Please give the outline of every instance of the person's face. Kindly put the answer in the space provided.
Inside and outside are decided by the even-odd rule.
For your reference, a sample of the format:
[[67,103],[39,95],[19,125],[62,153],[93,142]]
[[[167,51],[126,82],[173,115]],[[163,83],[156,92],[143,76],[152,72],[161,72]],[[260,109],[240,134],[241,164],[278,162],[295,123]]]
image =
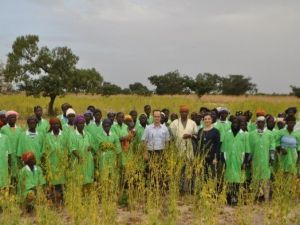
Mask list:
[[163,113],[164,113],[166,118],[169,118],[169,114],[170,114],[169,110],[164,110]]
[[162,125],[165,121],[165,115],[161,114],[160,124],[161,123]]
[[92,117],[90,113],[86,113],[85,115],[84,113],[84,117],[87,124],[88,123],[91,121]]
[[93,114],[95,110],[95,108],[94,107],[88,107],[87,110],[90,110]]
[[188,117],[189,111],[187,110],[182,110],[181,109],[180,114],[181,119],[186,120]]
[[190,116],[191,118],[191,120],[195,121],[196,119],[197,113],[193,112],[192,112]]
[[69,123],[70,124],[74,124],[75,114],[70,114],[67,116]]
[[238,120],[239,119],[233,119],[231,126],[231,129],[234,130],[239,130],[240,128],[240,124]]
[[290,110],[287,112],[287,116],[295,116],[295,114],[293,110]]
[[36,163],[36,161],[34,157],[30,158],[27,162],[27,164],[31,169]]
[[51,129],[54,131],[59,131],[60,127],[60,125],[57,121],[57,123],[52,123],[51,125]]
[[295,121],[287,121],[286,123],[288,131],[289,130],[293,130],[296,123]]
[[96,112],[94,115],[95,121],[100,121],[102,117],[102,114],[100,112]]
[[151,111],[151,107],[149,106],[148,106],[144,108],[144,112],[148,115],[150,115]]
[[141,115],[139,118],[140,124],[143,126],[147,124],[147,117],[145,115]]
[[278,129],[283,129],[285,125],[285,123],[281,121],[277,122],[277,125]]
[[195,121],[197,125],[200,125],[202,118],[200,113],[199,112],[196,116]]
[[71,107],[68,106],[66,105],[62,107],[63,114],[65,115],[67,110]]
[[205,128],[206,127],[210,127],[212,123],[212,119],[211,115],[207,115],[205,116],[204,117],[203,121],[204,123]]
[[85,121],[79,121],[76,125],[76,127],[79,132],[83,131],[85,125]]
[[15,125],[17,118],[16,120],[16,115],[10,115],[9,117],[8,115],[7,121],[9,125]]
[[159,111],[155,111],[153,114],[154,122],[155,124],[159,124],[161,120],[161,113]]
[[240,129],[244,131],[247,131],[247,122],[245,121],[241,121],[240,124]]
[[110,119],[112,123],[113,123],[113,122],[115,118],[115,114],[113,113],[109,113],[108,115],[108,119]]
[[124,122],[124,115],[125,114],[122,113],[118,114],[117,119],[116,117],[117,123],[119,123],[120,124]]
[[222,121],[226,120],[227,116],[228,116],[228,112],[226,111],[221,111],[220,114],[220,118]]
[[257,125],[258,129],[262,129],[260,130],[264,129],[265,125],[265,121],[257,121]]
[[102,124],[103,130],[107,133],[109,133],[111,127],[111,123],[107,122],[106,122]]
[[216,112],[212,111],[211,114],[212,119],[213,123],[215,123],[217,119],[217,115]]
[[130,116],[131,116],[133,121],[136,121],[137,119],[137,112],[133,111],[134,112],[131,112]]
[[37,108],[35,111],[35,114],[37,118],[41,118],[43,113],[41,108]]
[[36,120],[34,119],[30,119],[27,123],[29,131],[30,130],[32,130],[36,128],[37,124]]
[[267,121],[267,127],[270,128],[274,128],[275,126],[275,122],[274,118],[269,118]]
[[2,121],[2,123],[6,124],[7,121],[5,115],[0,115],[0,121]]
[[173,113],[172,113],[170,118],[172,122],[173,121],[176,120],[177,118],[178,120],[178,118],[177,114]]

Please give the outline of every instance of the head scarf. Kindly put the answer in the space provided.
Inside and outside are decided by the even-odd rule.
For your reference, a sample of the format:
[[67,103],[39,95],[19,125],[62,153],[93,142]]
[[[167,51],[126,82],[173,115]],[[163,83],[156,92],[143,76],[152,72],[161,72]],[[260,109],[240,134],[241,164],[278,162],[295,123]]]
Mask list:
[[127,114],[124,116],[124,121],[132,122],[133,120],[131,116]]
[[0,110],[0,115],[5,115],[6,113],[5,109],[4,111],[3,109],[1,112]]
[[71,114],[77,115],[76,114],[73,108],[69,108],[66,112],[66,116],[70,115]]
[[29,160],[35,159],[34,153],[30,151],[23,153],[21,158],[25,165],[26,164],[27,164]]
[[180,108],[180,112],[185,112],[189,111],[189,109],[187,105],[181,105]]
[[256,121],[258,122],[261,121],[265,121],[265,117],[264,116],[261,116],[257,117]]
[[297,108],[295,107],[290,107],[284,111],[286,112],[284,113],[288,114],[289,111],[292,111],[294,115],[295,114],[297,113]]
[[258,108],[256,111],[256,115],[257,117],[262,116],[264,117],[266,114],[265,110]]
[[91,114],[89,115],[93,116],[93,112],[89,110],[88,110],[83,114]]
[[83,115],[80,115],[76,116],[76,117],[74,121],[74,125],[76,125],[80,122],[85,122],[85,119]]
[[6,118],[10,116],[11,115],[15,115],[18,119],[19,113],[18,112],[11,110],[10,110],[6,112],[5,115]]
[[50,126],[50,130],[49,131],[53,130],[51,129],[51,125],[58,123],[60,127],[61,131],[62,129],[61,121],[58,119],[60,118],[54,117],[50,119],[49,122]]

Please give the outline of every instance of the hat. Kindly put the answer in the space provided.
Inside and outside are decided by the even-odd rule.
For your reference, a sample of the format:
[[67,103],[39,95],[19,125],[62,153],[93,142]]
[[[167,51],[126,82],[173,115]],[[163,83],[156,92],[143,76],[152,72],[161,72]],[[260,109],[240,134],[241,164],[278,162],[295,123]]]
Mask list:
[[69,108],[66,112],[66,116],[70,115],[71,114],[77,115],[76,114],[73,108]]
[[259,121],[263,121],[264,122],[265,121],[265,117],[264,116],[261,116],[257,117],[256,121],[259,122]]

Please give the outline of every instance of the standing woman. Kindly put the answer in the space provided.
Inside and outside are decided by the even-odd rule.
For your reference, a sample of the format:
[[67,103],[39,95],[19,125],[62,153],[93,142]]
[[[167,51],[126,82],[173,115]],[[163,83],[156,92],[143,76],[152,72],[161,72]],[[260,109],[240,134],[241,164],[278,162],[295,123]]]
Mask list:
[[0,133],[0,193],[1,191],[1,190],[8,187],[9,185],[9,175],[8,162],[9,144],[10,144],[7,136],[3,134]]
[[75,109],[70,108],[66,111],[66,114],[68,121],[67,123],[63,125],[63,129],[66,136],[69,136],[70,133],[74,131],[74,122],[76,114],[77,113],[73,110]]
[[26,152],[29,150],[33,152],[35,156],[37,166],[38,165],[40,165],[43,152],[43,145],[45,132],[44,134],[43,131],[37,131],[37,127],[38,119],[34,116],[32,116],[27,119],[27,123],[28,129],[25,131],[21,132],[19,139],[19,141],[17,151],[17,156],[19,157],[19,161],[21,161],[21,156]]
[[38,105],[34,107],[34,113],[37,120],[37,126],[36,128],[38,132],[42,134],[46,134],[47,133],[49,129],[49,125],[48,121],[42,118],[43,112],[42,107]]
[[93,183],[94,179],[94,161],[92,151],[91,153],[92,147],[92,142],[91,137],[89,133],[84,131],[85,125],[85,120],[84,116],[80,115],[75,118],[74,125],[76,130],[70,134],[70,147],[71,155],[73,158],[73,166],[79,166],[79,174],[75,174],[80,178],[79,182],[84,186],[82,187],[89,189],[89,186]]
[[10,142],[9,158],[11,162],[11,177],[14,184],[16,181],[17,176],[18,172],[17,150],[20,135],[22,131],[22,129],[18,126],[16,124],[19,115],[17,112],[13,111],[7,111],[5,117],[6,115],[7,124],[1,128],[0,133],[5,134],[8,138],[9,144]]
[[277,140],[277,149],[279,153],[279,160],[280,168],[284,173],[289,174],[296,174],[297,172],[297,164],[299,168],[300,160],[300,132],[294,130],[295,124],[296,124],[296,120],[295,116],[291,115],[286,117],[285,122],[286,120],[286,128],[278,131]]
[[208,178],[210,173],[211,173],[213,179],[217,174],[216,175],[217,169],[217,164],[221,157],[220,148],[220,133],[218,129],[213,126],[213,122],[212,117],[210,113],[206,113],[208,114],[205,114],[203,119],[204,127],[200,129],[197,135],[197,143],[195,151],[195,156],[205,157],[204,158],[204,171],[206,178]]
[[57,118],[51,118],[49,122],[50,128],[48,132],[45,137],[44,148],[44,154],[46,170],[46,176],[47,182],[50,186],[50,197],[54,204],[58,205],[63,202],[63,192],[64,186],[66,179],[66,170],[68,166],[68,154],[66,134],[62,130],[61,121]]

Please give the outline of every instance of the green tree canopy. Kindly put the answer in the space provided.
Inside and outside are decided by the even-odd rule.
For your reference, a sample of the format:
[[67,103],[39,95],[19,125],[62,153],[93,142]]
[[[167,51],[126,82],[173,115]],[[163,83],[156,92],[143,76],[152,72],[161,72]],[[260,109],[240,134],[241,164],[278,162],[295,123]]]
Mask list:
[[216,74],[205,73],[203,74],[199,73],[193,82],[191,82],[190,88],[200,97],[206,94],[209,94],[218,92],[220,88],[221,80],[222,80],[221,77]]
[[146,86],[139,82],[135,82],[135,83],[129,85],[130,92],[133,94],[142,95],[146,96],[151,95],[151,91],[149,91],[149,90]]
[[291,94],[296,96],[296,97],[300,98],[300,87],[297,87],[292,85],[290,86],[292,90],[292,93]]
[[223,95],[242,95],[247,93],[252,94],[257,93],[257,91],[256,84],[252,83],[250,77],[245,77],[242,75],[230,75],[226,77],[222,77],[221,82],[220,89]]
[[191,78],[187,76],[182,76],[177,69],[176,71],[165,73],[167,74],[161,75],[155,75],[148,77],[148,79],[151,83],[152,85],[156,86],[155,92],[159,95],[170,94],[170,95],[181,94],[186,94],[190,93],[190,88],[189,88],[191,81],[192,83],[192,78]]
[[101,94],[105,96],[115,95],[123,93],[122,92],[122,88],[116,85],[109,82],[104,82],[101,89]]
[[45,46],[39,48],[38,44],[39,40],[39,37],[35,35],[25,35],[17,38],[12,46],[12,51],[8,55],[6,68],[4,72],[7,80],[11,82],[13,81],[17,83],[20,89],[25,91],[27,95],[49,97],[50,101],[48,107],[48,111],[49,115],[54,114],[53,105],[57,96],[63,95],[67,92],[73,92],[77,93],[82,92],[86,93],[89,92],[95,93],[99,88],[103,80],[100,74],[94,69],[76,69],[76,65],[79,59],[79,57],[74,54],[70,48],[66,47],[56,47],[51,50]]

